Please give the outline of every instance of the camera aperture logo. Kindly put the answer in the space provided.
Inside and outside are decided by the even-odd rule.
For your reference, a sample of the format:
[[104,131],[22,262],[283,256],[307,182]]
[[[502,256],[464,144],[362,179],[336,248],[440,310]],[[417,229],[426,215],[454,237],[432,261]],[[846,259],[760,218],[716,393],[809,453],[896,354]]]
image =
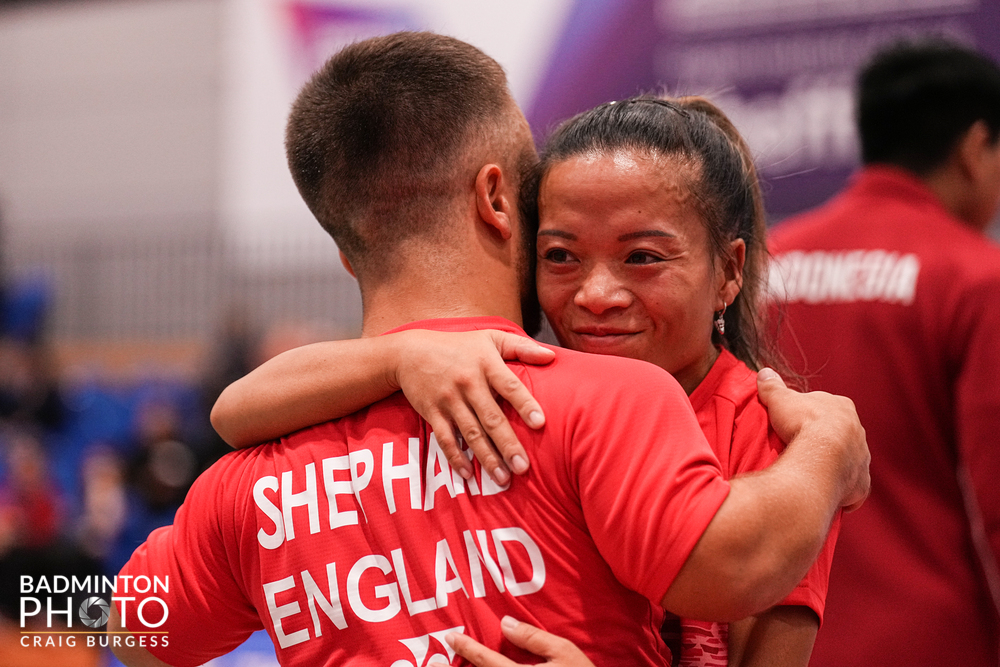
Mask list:
[[[35,577],[24,575],[20,577],[20,608],[21,646],[26,647],[75,647],[78,642],[85,642],[88,647],[129,646],[153,647],[169,645],[167,632],[160,630],[170,616],[168,606],[160,595],[169,592],[169,577],[125,576],[106,577],[97,575],[81,577],[60,575]],[[119,608],[122,630],[106,634],[104,630],[112,614],[112,603]]]
[[[79,609],[79,616],[81,621],[86,625],[92,628],[103,627],[107,622],[110,615],[110,607],[107,601],[99,597],[91,597],[84,600]],[[97,612],[91,616],[92,611]]]

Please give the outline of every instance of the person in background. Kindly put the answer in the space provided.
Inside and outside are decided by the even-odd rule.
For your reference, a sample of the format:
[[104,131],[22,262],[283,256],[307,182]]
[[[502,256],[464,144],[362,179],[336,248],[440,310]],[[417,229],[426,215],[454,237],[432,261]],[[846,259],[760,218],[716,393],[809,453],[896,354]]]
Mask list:
[[[838,508],[863,501],[868,483],[864,435],[846,398],[791,393],[776,377],[759,379],[777,431],[794,437],[784,455],[764,472],[726,481],[679,384],[659,368],[634,360],[555,349],[550,365],[518,367],[546,407],[549,419],[541,432],[514,423],[539,465],[510,485],[497,485],[481,473],[462,479],[449,468],[428,426],[401,396],[392,396],[355,415],[302,430],[274,443],[227,454],[195,482],[173,525],[153,532],[122,571],[123,576],[169,577],[169,588],[156,592],[166,610],[160,632],[169,632],[169,646],[124,639],[115,651],[127,664],[199,664],[234,647],[265,625],[284,664],[427,664],[442,649],[441,635],[463,628],[492,648],[507,648],[497,627],[502,615],[526,616],[580,641],[606,664],[665,664],[657,632],[661,606],[685,616],[731,620],[769,607],[793,589],[819,553]],[[335,237],[362,290],[364,336],[373,338],[396,329],[493,329],[538,350],[517,325],[529,282],[532,235],[516,209],[523,173],[536,160],[530,132],[497,63],[466,43],[430,33],[399,33],[352,44],[333,57],[303,89],[291,113],[286,146],[295,182],[314,214]],[[109,633],[127,626],[124,598],[112,610]],[[148,601],[138,589],[132,610]],[[642,385],[655,399],[633,391]]]
[[898,43],[876,54],[859,74],[857,89],[857,117],[864,165],[841,194],[820,207],[775,226],[770,242],[775,258],[771,287],[783,313],[781,346],[790,364],[815,388],[849,396],[856,404],[871,447],[873,488],[866,507],[843,526],[832,570],[826,620],[811,663],[817,667],[857,665],[997,665],[1000,658],[997,561],[1000,554],[1000,441],[1000,248],[983,235],[1000,202],[1000,68],[987,57],[962,46],[935,40]]
[[[728,477],[760,470],[774,461],[783,447],[757,397],[756,371],[773,361],[759,321],[767,272],[764,215],[758,179],[748,147],[725,115],[705,99],[642,96],[599,106],[562,124],[548,141],[535,177],[524,190],[529,218],[538,224],[536,281],[539,301],[562,345],[575,350],[647,360],[671,373],[686,391],[703,430]],[[373,354],[372,361],[344,354],[354,346],[333,342],[299,350],[266,364],[225,390],[213,413],[215,425],[230,442],[246,445],[356,408],[355,396],[371,393],[345,380],[367,370],[372,384],[391,392],[394,386],[382,380],[396,354]],[[819,560],[791,596],[767,612],[729,624],[668,617],[662,632],[674,658],[684,667],[727,665],[806,665],[821,621],[837,523]],[[496,411],[487,377],[504,375],[501,356],[483,336],[484,350],[456,334],[439,348],[430,347],[405,363],[426,377],[422,384],[402,387],[413,404],[431,420],[438,418],[434,407],[474,378],[479,385],[464,394],[482,397]],[[480,355],[491,358],[495,368],[478,377]],[[391,336],[370,342],[373,350],[393,340]],[[450,424],[437,430],[445,442]],[[448,421],[459,420],[449,406]],[[484,415],[484,425],[498,421]],[[318,412],[301,412],[314,404]]]

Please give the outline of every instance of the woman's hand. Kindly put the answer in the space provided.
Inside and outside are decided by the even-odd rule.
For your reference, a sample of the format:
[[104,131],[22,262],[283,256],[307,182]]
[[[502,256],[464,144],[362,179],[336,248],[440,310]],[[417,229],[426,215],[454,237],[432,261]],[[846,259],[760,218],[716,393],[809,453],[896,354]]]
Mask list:
[[225,389],[212,409],[211,422],[223,439],[235,448],[251,446],[324,421],[343,417],[402,390],[413,407],[427,420],[451,465],[467,479],[472,473],[472,465],[456,439],[455,426],[493,480],[504,486],[510,478],[508,467],[521,474],[528,468],[527,456],[494,396],[507,400],[530,427],[539,428],[545,423],[541,408],[504,360],[515,360],[532,364],[548,364],[554,359],[555,352],[522,335],[489,330],[454,333],[414,329],[368,338],[317,343],[289,350],[271,359]]
[[515,360],[532,364],[548,364],[556,354],[527,337],[495,330],[449,333],[420,330],[408,330],[396,334],[396,382],[413,407],[430,425],[442,450],[455,470],[467,479],[472,475],[472,466],[456,438],[456,428],[484,468],[501,486],[510,480],[510,469],[519,474],[524,473],[529,465],[527,455],[499,405],[495,395],[509,402],[530,428],[541,428],[545,420],[541,407],[504,360]]
[[[546,632],[526,623],[519,622],[506,615],[501,622],[501,628],[504,635],[511,643],[540,657],[545,658],[546,662],[540,664],[555,667],[594,667],[593,663],[571,642]],[[465,635],[451,632],[445,639],[457,653],[478,667],[523,667],[520,663],[516,663]],[[443,663],[432,663],[439,665]]]

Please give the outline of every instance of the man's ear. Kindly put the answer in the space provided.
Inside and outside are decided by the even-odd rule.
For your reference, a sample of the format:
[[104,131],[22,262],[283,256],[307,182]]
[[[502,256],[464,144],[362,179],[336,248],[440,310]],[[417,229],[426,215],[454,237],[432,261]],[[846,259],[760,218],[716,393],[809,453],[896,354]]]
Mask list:
[[973,182],[977,182],[984,177],[984,169],[991,148],[990,133],[986,123],[982,120],[976,120],[969,128],[959,141],[957,152],[959,165],[964,175]]
[[486,164],[478,172],[475,183],[475,197],[479,217],[488,225],[494,228],[503,240],[510,239],[512,232],[511,205],[508,199],[508,192],[507,185],[503,170],[497,164]]
[[343,266],[347,271],[350,275],[356,279],[357,277],[351,265],[349,260],[343,251],[339,251],[340,260]]
[[957,181],[954,191],[958,202],[952,210],[961,219],[979,231],[985,231],[996,214],[1000,198],[1000,146],[997,139],[993,137],[985,121],[977,119],[960,139],[957,147],[948,163]]

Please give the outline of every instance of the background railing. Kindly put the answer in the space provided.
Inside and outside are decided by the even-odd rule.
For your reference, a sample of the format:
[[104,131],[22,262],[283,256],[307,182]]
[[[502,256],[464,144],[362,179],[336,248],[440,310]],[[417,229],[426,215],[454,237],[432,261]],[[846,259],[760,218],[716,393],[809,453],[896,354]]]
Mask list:
[[360,330],[361,313],[360,296],[355,282],[340,266],[334,242],[274,244],[239,250],[218,239],[191,238],[167,239],[142,238],[99,243],[87,240],[60,242],[50,239],[43,243],[20,243],[9,249],[5,258],[6,272],[12,281],[37,283],[48,299],[48,333],[57,340],[101,340],[109,342],[140,339],[192,339],[210,336],[218,328],[221,318],[235,309],[243,310],[254,325],[264,328],[280,322],[302,323],[352,336]]

